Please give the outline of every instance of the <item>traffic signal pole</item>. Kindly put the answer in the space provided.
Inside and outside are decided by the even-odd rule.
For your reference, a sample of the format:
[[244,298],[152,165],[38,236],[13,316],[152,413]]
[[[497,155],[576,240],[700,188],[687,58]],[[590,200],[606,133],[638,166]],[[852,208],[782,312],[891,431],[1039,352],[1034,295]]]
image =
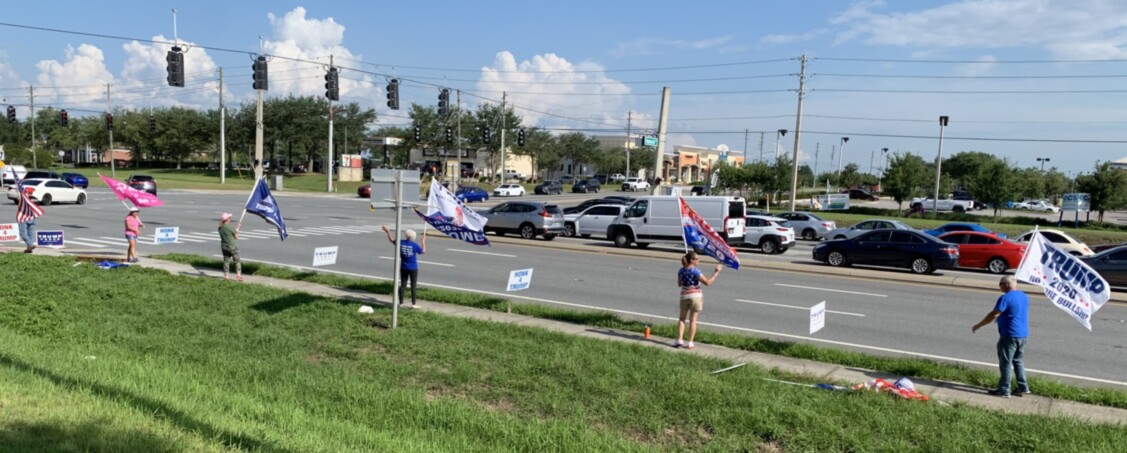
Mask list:
[[31,125],[31,150],[33,157],[33,167],[38,169],[37,160],[37,154],[35,150],[35,118],[34,95],[34,87],[29,85],[29,89],[30,107],[31,113],[29,121]]
[[[108,152],[110,156],[111,170],[111,177],[116,178],[116,164],[114,156],[113,133],[112,120],[107,123],[109,147]],[[107,83],[107,115],[112,115],[111,86],[111,84]],[[112,119],[112,116],[108,117]]]

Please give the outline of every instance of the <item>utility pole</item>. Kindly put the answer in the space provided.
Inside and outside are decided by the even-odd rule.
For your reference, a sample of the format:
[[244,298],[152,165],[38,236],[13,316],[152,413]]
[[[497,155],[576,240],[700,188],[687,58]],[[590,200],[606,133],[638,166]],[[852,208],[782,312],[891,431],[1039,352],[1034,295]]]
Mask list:
[[748,147],[748,141],[749,131],[746,127],[745,130],[745,137],[743,149],[743,153],[745,157],[745,164],[746,162]]
[[764,157],[763,153],[764,149],[765,134],[764,132],[760,132],[759,147],[759,152],[760,156],[759,159],[762,163]]
[[[116,178],[116,173],[114,153],[113,136],[113,131],[112,127],[108,127],[109,148],[108,152],[110,156],[111,170],[111,177]],[[111,86],[111,84],[107,83],[107,114],[112,115]]]
[[870,157],[870,174],[875,174],[873,163],[875,154],[875,150],[871,150]]
[[219,87],[220,125],[220,185],[225,184],[226,155],[225,140],[225,115],[226,117],[225,106],[223,96],[223,68],[219,67]]
[[630,173],[630,151],[632,143],[631,128],[632,130],[632,111],[628,111],[628,119],[627,136],[627,140],[625,149],[626,159],[626,170],[625,174],[629,177]]
[[820,146],[820,142],[816,143],[815,157],[813,169],[812,173],[813,173],[815,179],[815,183],[816,185],[817,170],[818,166]]
[[[327,192],[333,192],[333,167],[334,161],[333,148],[334,142],[333,138],[334,126],[333,101],[332,99],[328,99],[328,160],[326,164],[327,182]],[[330,71],[333,67],[333,55],[330,55]]]
[[35,150],[35,119],[34,92],[34,87],[29,85],[30,108],[31,112],[30,119],[29,119],[31,126],[31,150],[33,157],[33,167],[38,168],[37,161],[37,154]]
[[460,90],[459,88],[456,92],[456,114],[455,116],[457,124],[457,128],[456,151],[458,154],[459,168],[456,174],[455,180],[460,184],[462,159],[463,146],[461,132],[461,123],[460,119],[461,113]]
[[505,184],[506,159],[504,139],[505,119],[505,109],[507,93],[503,91],[502,101],[500,113],[501,115],[501,138],[500,142],[501,162],[501,185]]
[[797,182],[798,176],[798,156],[800,143],[804,89],[806,57],[803,53],[800,60],[801,64],[799,78],[798,97],[796,123],[794,137],[794,148],[792,152],[793,159],[792,166],[792,175],[790,199],[790,210],[796,209]]
[[[662,98],[659,120],[658,137],[658,145],[655,151],[656,156],[654,174],[653,178],[656,183],[660,177],[663,164],[664,150],[667,128],[668,109],[669,99],[671,93],[669,87],[663,87]],[[655,184],[651,194],[656,194],[658,190],[657,184]]]

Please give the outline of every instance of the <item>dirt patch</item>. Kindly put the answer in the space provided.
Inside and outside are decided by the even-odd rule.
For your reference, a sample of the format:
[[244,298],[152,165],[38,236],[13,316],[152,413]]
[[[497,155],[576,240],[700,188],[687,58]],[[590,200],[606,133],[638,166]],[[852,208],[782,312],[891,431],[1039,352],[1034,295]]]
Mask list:
[[305,357],[306,362],[312,364],[317,364],[322,362],[327,359],[323,354],[317,353],[315,354],[311,354]]

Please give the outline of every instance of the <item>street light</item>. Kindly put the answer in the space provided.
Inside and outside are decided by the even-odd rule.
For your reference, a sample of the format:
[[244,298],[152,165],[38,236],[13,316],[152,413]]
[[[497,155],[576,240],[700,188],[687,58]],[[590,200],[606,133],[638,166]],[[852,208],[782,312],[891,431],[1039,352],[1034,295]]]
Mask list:
[[880,175],[878,179],[878,187],[882,192],[883,190],[882,184],[883,180],[883,176],[886,171],[887,167],[887,153],[890,148],[884,147],[886,148],[882,148],[882,165]]
[[1044,166],[1045,162],[1047,162],[1051,160],[1050,158],[1041,158],[1039,156],[1036,160],[1041,163],[1041,171],[1044,172]]
[[780,136],[785,136],[788,130],[784,129],[778,129],[777,132],[775,148],[775,152],[776,160],[778,160],[780,156],[779,155],[779,142]]
[[842,157],[844,153],[844,145],[849,141],[849,137],[841,137],[840,141],[841,143],[839,147],[838,162],[837,169],[836,173],[840,174],[841,169]]
[[940,177],[942,157],[943,139],[944,128],[948,125],[949,116],[940,116],[939,118],[940,130],[938,152],[936,163],[936,171],[935,186],[933,202],[933,214],[937,215],[938,211],[937,206],[938,206],[939,192]]

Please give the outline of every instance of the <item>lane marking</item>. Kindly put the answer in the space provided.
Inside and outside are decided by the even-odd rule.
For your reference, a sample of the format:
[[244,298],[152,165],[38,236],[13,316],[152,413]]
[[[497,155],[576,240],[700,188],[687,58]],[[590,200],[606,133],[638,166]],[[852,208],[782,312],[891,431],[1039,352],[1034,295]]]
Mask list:
[[[766,302],[746,300],[742,299],[735,299],[735,301],[739,302],[762,305],[789,308],[807,311],[810,311],[810,307],[793,306]],[[857,313],[843,312],[830,310],[826,310],[827,313],[833,313],[851,316],[866,317],[866,315]]]
[[65,245],[78,245],[90,247],[103,248],[108,247],[102,244],[88,243],[77,240],[65,239]]
[[515,255],[496,253],[476,251],[459,249],[446,249],[449,251],[465,253],[477,254],[495,256],[503,257],[516,258],[517,256]]
[[876,297],[888,297],[887,295],[870,293],[859,292],[843,290],[805,286],[775,283],[774,285],[778,286],[796,288],[818,290],[851,294],[860,295],[864,295]]
[[[872,346],[776,332],[699,321],[698,324],[732,330],[804,340],[808,341],[905,355],[936,360],[977,365],[997,370],[998,362],[983,362],[965,359]],[[679,321],[673,317],[628,311],[517,295],[510,293],[503,293],[419,282],[420,285],[490,295],[504,298],[523,299],[546,303],[638,316],[671,321]],[[243,259],[243,261],[256,262],[301,270],[329,273],[379,280],[392,280],[392,278],[372,276],[348,272],[302,266],[259,260]],[[1122,386],[1127,386],[1126,382],[1027,368],[1026,371],[1047,375]],[[220,257],[223,255],[213,255],[213,257]]]
[[[422,263],[439,266],[446,267],[457,267],[452,264],[432,262],[420,260],[417,260],[418,263]],[[394,261],[394,257],[380,256],[379,258],[381,259]]]

